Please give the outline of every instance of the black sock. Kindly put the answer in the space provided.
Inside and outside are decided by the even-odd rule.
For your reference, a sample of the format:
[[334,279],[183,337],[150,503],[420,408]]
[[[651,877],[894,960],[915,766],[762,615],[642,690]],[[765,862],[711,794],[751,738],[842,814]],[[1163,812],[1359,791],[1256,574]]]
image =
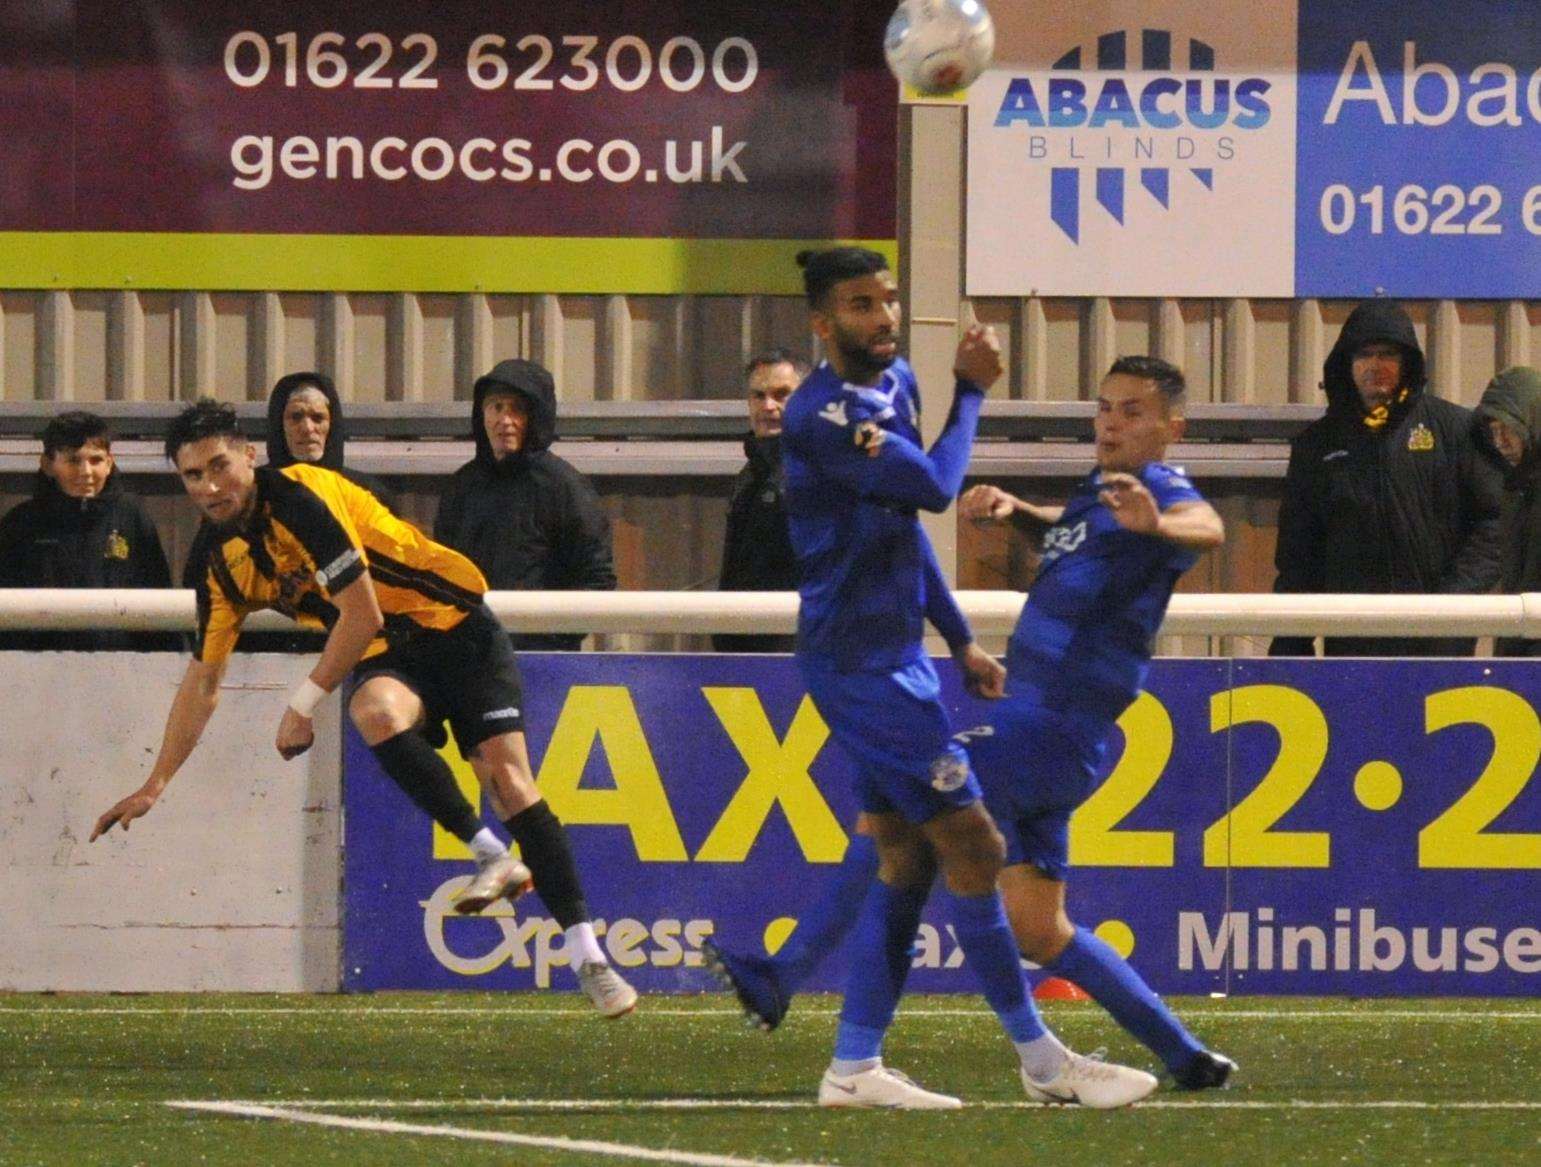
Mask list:
[[587,921],[589,917],[570,844],[560,821],[543,800],[508,818],[504,824],[519,847],[521,857],[533,875],[535,890],[562,929]]
[[416,805],[463,842],[469,843],[482,827],[478,814],[459,789],[449,766],[417,730],[408,730],[370,748],[386,772]]

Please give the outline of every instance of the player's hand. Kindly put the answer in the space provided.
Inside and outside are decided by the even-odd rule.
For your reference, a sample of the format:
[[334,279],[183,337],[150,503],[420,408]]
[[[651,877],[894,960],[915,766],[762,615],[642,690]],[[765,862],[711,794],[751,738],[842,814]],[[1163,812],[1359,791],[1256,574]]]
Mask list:
[[157,800],[157,796],[143,788],[122,799],[98,818],[88,841],[92,842],[116,825],[120,825],[125,832],[129,829],[130,823],[148,812]]
[[1018,508],[1015,497],[993,485],[981,484],[971,488],[962,495],[959,501],[960,512],[964,518],[977,523],[1007,522]]
[[1102,476],[1099,499],[1112,513],[1119,525],[1134,532],[1153,535],[1157,533],[1161,515],[1154,497],[1139,479],[1126,473],[1109,473]]
[[286,708],[279,726],[276,738],[276,749],[285,760],[290,760],[306,752],[314,742],[314,730],[313,719],[304,717],[291,708]]
[[991,700],[1000,699],[1005,693],[1006,669],[975,643],[971,642],[955,654],[955,659],[961,670],[966,691],[973,696]]
[[966,330],[957,347],[954,366],[954,372],[957,377],[974,383],[982,388],[987,388],[995,383],[1004,371],[1000,342],[993,328],[976,323]]

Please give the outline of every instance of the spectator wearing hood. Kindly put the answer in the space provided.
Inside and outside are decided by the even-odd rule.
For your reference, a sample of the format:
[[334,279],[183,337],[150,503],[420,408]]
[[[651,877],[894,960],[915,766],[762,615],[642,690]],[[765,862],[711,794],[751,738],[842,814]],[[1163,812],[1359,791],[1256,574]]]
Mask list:
[[[549,451],[557,422],[555,388],[551,373],[535,362],[515,359],[501,361],[474,384],[471,419],[476,452],[474,459],[456,471],[441,502],[434,528],[434,539],[466,555],[481,569],[493,590],[614,590],[617,583],[612,560],[610,524],[591,485],[570,464]],[[513,645],[520,650],[577,650],[583,641],[583,634],[512,634]]]
[[[1394,301],[1365,301],[1352,312],[1323,367],[1327,412],[1293,440],[1279,521],[1276,593],[1456,594],[1488,592],[1498,580],[1501,469],[1476,430],[1471,411],[1426,392],[1425,358],[1407,313]],[[1324,647],[1329,656],[1452,656],[1472,654],[1474,640],[1405,637],[1327,638]],[[1313,655],[1310,637],[1275,637],[1270,655]]]
[[[751,432],[743,444],[748,461],[737,476],[729,503],[719,587],[723,591],[795,591],[798,583],[797,564],[790,540],[784,500],[780,449],[783,409],[787,400],[808,373],[808,363],[784,350],[773,349],[752,359],[746,369],[747,401]],[[762,634],[715,634],[711,642],[717,652],[791,652],[795,646],[795,636]]]
[[[345,467],[346,428],[342,403],[331,378],[317,371],[289,373],[276,382],[267,403],[266,442],[267,464],[276,469],[298,463],[318,465],[337,472],[375,495],[393,512],[396,508],[396,497],[375,478]],[[237,649],[247,652],[319,652],[326,639],[321,633],[301,632],[243,632]],[[182,574],[182,587],[195,588],[202,582],[211,541],[210,525],[204,520],[195,533]]]
[[[1476,410],[1479,425],[1507,466],[1501,523],[1499,592],[1513,594],[1541,591],[1541,503],[1537,503],[1541,485],[1541,370],[1517,365],[1498,374],[1488,385]],[[1495,643],[1496,656],[1541,656],[1541,640],[1502,637]]]
[[[156,529],[136,498],[122,490],[114,465],[108,424],[96,414],[71,410],[52,419],[42,431],[43,451],[33,497],[12,508],[0,522],[0,588],[170,588],[170,570]],[[23,631],[0,635],[0,649],[18,651],[175,650],[178,641],[174,635],[100,631]]]

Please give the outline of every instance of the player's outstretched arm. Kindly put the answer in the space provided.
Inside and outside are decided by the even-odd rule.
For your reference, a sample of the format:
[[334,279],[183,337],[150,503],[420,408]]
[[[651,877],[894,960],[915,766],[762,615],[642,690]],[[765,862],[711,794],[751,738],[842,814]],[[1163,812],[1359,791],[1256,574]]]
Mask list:
[[127,831],[132,821],[148,812],[195,747],[218,702],[219,686],[225,670],[225,662],[209,663],[193,660],[189,664],[169,711],[160,750],[149,776],[141,788],[121,800],[99,817],[90,836],[91,842],[117,824]]
[[1107,473],[1102,476],[1099,500],[1111,511],[1117,523],[1129,530],[1158,537],[1195,551],[1210,550],[1224,542],[1224,522],[1208,503],[1196,500],[1175,503],[1162,511],[1148,488],[1135,476],[1124,473]]
[[964,518],[979,523],[1010,523],[1032,534],[1039,533],[1058,522],[1063,515],[1064,507],[1031,504],[993,485],[981,484],[964,493],[960,500],[960,509]]
[[275,741],[279,753],[287,760],[304,753],[314,741],[313,710],[320,698],[335,689],[359,661],[370,643],[383,627],[385,621],[367,569],[329,597],[340,613],[331,630],[319,660],[284,711]]

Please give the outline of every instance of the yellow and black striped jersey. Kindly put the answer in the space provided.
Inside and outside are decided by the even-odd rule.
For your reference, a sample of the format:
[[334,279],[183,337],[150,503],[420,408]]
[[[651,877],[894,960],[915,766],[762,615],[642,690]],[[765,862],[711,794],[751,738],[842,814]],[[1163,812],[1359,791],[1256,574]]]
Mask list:
[[240,532],[217,535],[198,595],[198,630],[195,658],[206,663],[223,662],[233,651],[242,621],[252,612],[271,607],[314,629],[329,629],[339,614],[330,597],[368,571],[385,619],[385,631],[367,647],[365,659],[383,652],[391,635],[413,629],[449,630],[480,604],[488,584],[478,568],[466,557],[433,541],[389,511],[372,493],[333,471],[309,464],[294,464],[281,469],[257,468],[255,512]]

